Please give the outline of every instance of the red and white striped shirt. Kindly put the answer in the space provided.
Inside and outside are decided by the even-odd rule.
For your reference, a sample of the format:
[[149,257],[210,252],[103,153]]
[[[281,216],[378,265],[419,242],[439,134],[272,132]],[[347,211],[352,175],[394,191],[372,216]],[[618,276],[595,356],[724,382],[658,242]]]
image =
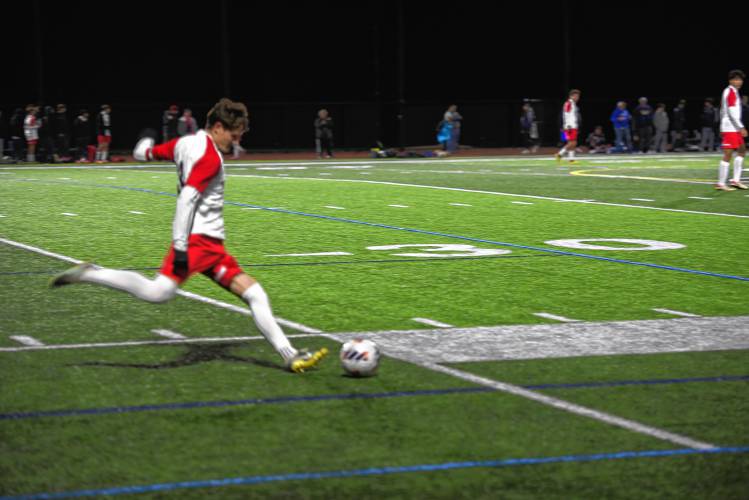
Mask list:
[[578,125],[577,106],[573,99],[568,99],[563,107],[563,127],[565,130],[574,129],[578,129]]
[[738,89],[730,85],[723,91],[721,102],[721,132],[739,132],[744,126],[742,122],[742,113],[741,98]]
[[193,220],[179,220],[178,213],[175,217],[173,228],[174,241],[186,241],[190,234],[200,234],[223,240],[225,236],[223,216],[224,182],[223,156],[208,133],[201,129],[196,134],[179,138],[151,148],[147,153],[147,160],[165,160],[174,161],[177,166],[179,184],[177,189],[181,192],[186,185],[194,188],[200,195],[196,201]]

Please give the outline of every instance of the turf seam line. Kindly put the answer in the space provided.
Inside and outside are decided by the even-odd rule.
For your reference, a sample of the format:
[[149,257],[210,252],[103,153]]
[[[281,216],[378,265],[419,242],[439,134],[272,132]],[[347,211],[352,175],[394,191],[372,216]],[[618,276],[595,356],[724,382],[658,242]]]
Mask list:
[[386,466],[344,470],[263,475],[177,482],[103,488],[61,492],[52,492],[0,497],[0,500],[25,500],[58,499],[105,495],[116,495],[171,491],[182,489],[213,488],[229,486],[264,484],[277,482],[311,480],[389,475],[394,474],[432,472],[474,468],[495,468],[564,463],[586,463],[610,460],[620,460],[644,458],[654,458],[747,453],[749,450],[748,446],[734,446],[704,450],[682,449],[653,450],[543,457],[517,458],[475,461],[466,461],[404,466]]

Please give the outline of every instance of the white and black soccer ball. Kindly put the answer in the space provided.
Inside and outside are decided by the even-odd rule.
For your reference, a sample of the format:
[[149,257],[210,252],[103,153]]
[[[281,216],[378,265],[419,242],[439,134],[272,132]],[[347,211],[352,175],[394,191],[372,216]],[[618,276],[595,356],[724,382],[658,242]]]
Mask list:
[[343,344],[340,354],[340,358],[342,366],[345,372],[352,376],[364,377],[376,374],[379,365],[380,353],[379,349],[375,343],[370,340],[362,339],[354,339]]

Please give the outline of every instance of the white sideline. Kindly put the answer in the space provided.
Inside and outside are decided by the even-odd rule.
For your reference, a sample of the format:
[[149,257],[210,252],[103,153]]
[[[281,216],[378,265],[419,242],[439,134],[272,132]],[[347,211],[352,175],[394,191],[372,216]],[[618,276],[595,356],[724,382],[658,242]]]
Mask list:
[[432,326],[438,328],[451,328],[454,326],[449,324],[425,318],[421,318],[415,317],[417,318],[411,318],[412,321],[423,324],[428,326]]
[[661,308],[653,308],[652,310],[656,312],[678,316],[684,317],[697,318],[701,317],[700,315],[673,310]]
[[162,337],[178,340],[188,338],[183,335],[170,330],[162,329],[152,329],[151,332]]
[[[22,347],[0,347],[0,352],[12,352],[35,351],[79,349],[107,348],[160,345],[198,344],[203,343],[233,342],[265,340],[263,336],[249,336],[245,337],[220,337],[192,338],[161,340],[96,343],[45,345],[41,344],[37,346],[30,345]],[[295,335],[288,335],[289,338],[297,338],[320,337],[325,335],[317,334],[297,334]]]
[[[519,194],[470,189],[402,183],[385,181],[374,181],[354,179],[324,179],[308,177],[291,177],[282,179],[286,181],[311,181],[334,182],[363,183],[368,184],[418,188],[493,195],[563,202],[587,204],[592,205],[632,208],[678,213],[721,216],[728,217],[749,219],[749,215],[744,215],[677,209],[616,203],[603,202],[591,200],[580,200],[550,197],[535,195]],[[229,177],[248,178],[279,179],[278,177],[248,174],[225,174]]]
[[17,336],[11,336],[8,338],[26,346],[43,346],[44,344],[36,339],[32,337],[28,336],[19,335]]
[[[177,292],[180,296],[201,302],[206,303],[242,314],[246,316],[252,316],[250,309],[240,307],[180,289]],[[75,264],[79,264],[84,261],[52,252],[11,240],[0,238],[0,242],[12,246],[43,255]],[[320,330],[295,322],[278,317],[276,317],[276,321],[280,324],[305,333],[321,333]]]

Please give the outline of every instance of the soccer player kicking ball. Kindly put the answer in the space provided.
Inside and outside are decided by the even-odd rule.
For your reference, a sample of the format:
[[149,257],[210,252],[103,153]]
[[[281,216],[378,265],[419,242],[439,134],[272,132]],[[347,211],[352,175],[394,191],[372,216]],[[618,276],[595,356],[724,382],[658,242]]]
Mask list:
[[241,298],[250,306],[257,327],[283,359],[288,370],[299,373],[315,366],[328,353],[325,348],[312,354],[296,350],[274,319],[268,297],[260,284],[242,270],[235,259],[225,251],[223,214],[224,172],[222,153],[231,153],[232,141],[237,141],[248,127],[248,113],[244,104],[222,99],[209,111],[205,130],[158,145],[150,138],[142,138],[135,147],[134,156],[138,161],[168,160],[176,163],[179,183],[179,193],[173,224],[172,246],[164,260],[159,273],[152,281],[135,272],[102,268],[89,263],[83,263],[64,272],[53,279],[51,286],[56,287],[76,283],[92,283],[124,291],[149,302],[160,303],[172,299],[180,286],[193,274],[202,273]]
[[576,164],[575,155],[575,151],[577,146],[578,126],[579,128],[577,103],[580,98],[581,90],[574,89],[569,92],[569,97],[563,107],[563,133],[566,144],[555,157],[559,163],[566,152],[568,154],[570,164]]
[[[719,167],[719,178],[715,188],[724,191],[733,191],[737,189],[745,190],[749,188],[741,182],[742,167],[746,151],[745,138],[748,132],[742,122],[742,106],[739,91],[743,85],[745,74],[740,70],[733,70],[728,75],[729,85],[723,92],[721,103],[721,126],[723,157]],[[733,177],[728,186],[726,184],[733,151],[737,151],[734,161]]]

